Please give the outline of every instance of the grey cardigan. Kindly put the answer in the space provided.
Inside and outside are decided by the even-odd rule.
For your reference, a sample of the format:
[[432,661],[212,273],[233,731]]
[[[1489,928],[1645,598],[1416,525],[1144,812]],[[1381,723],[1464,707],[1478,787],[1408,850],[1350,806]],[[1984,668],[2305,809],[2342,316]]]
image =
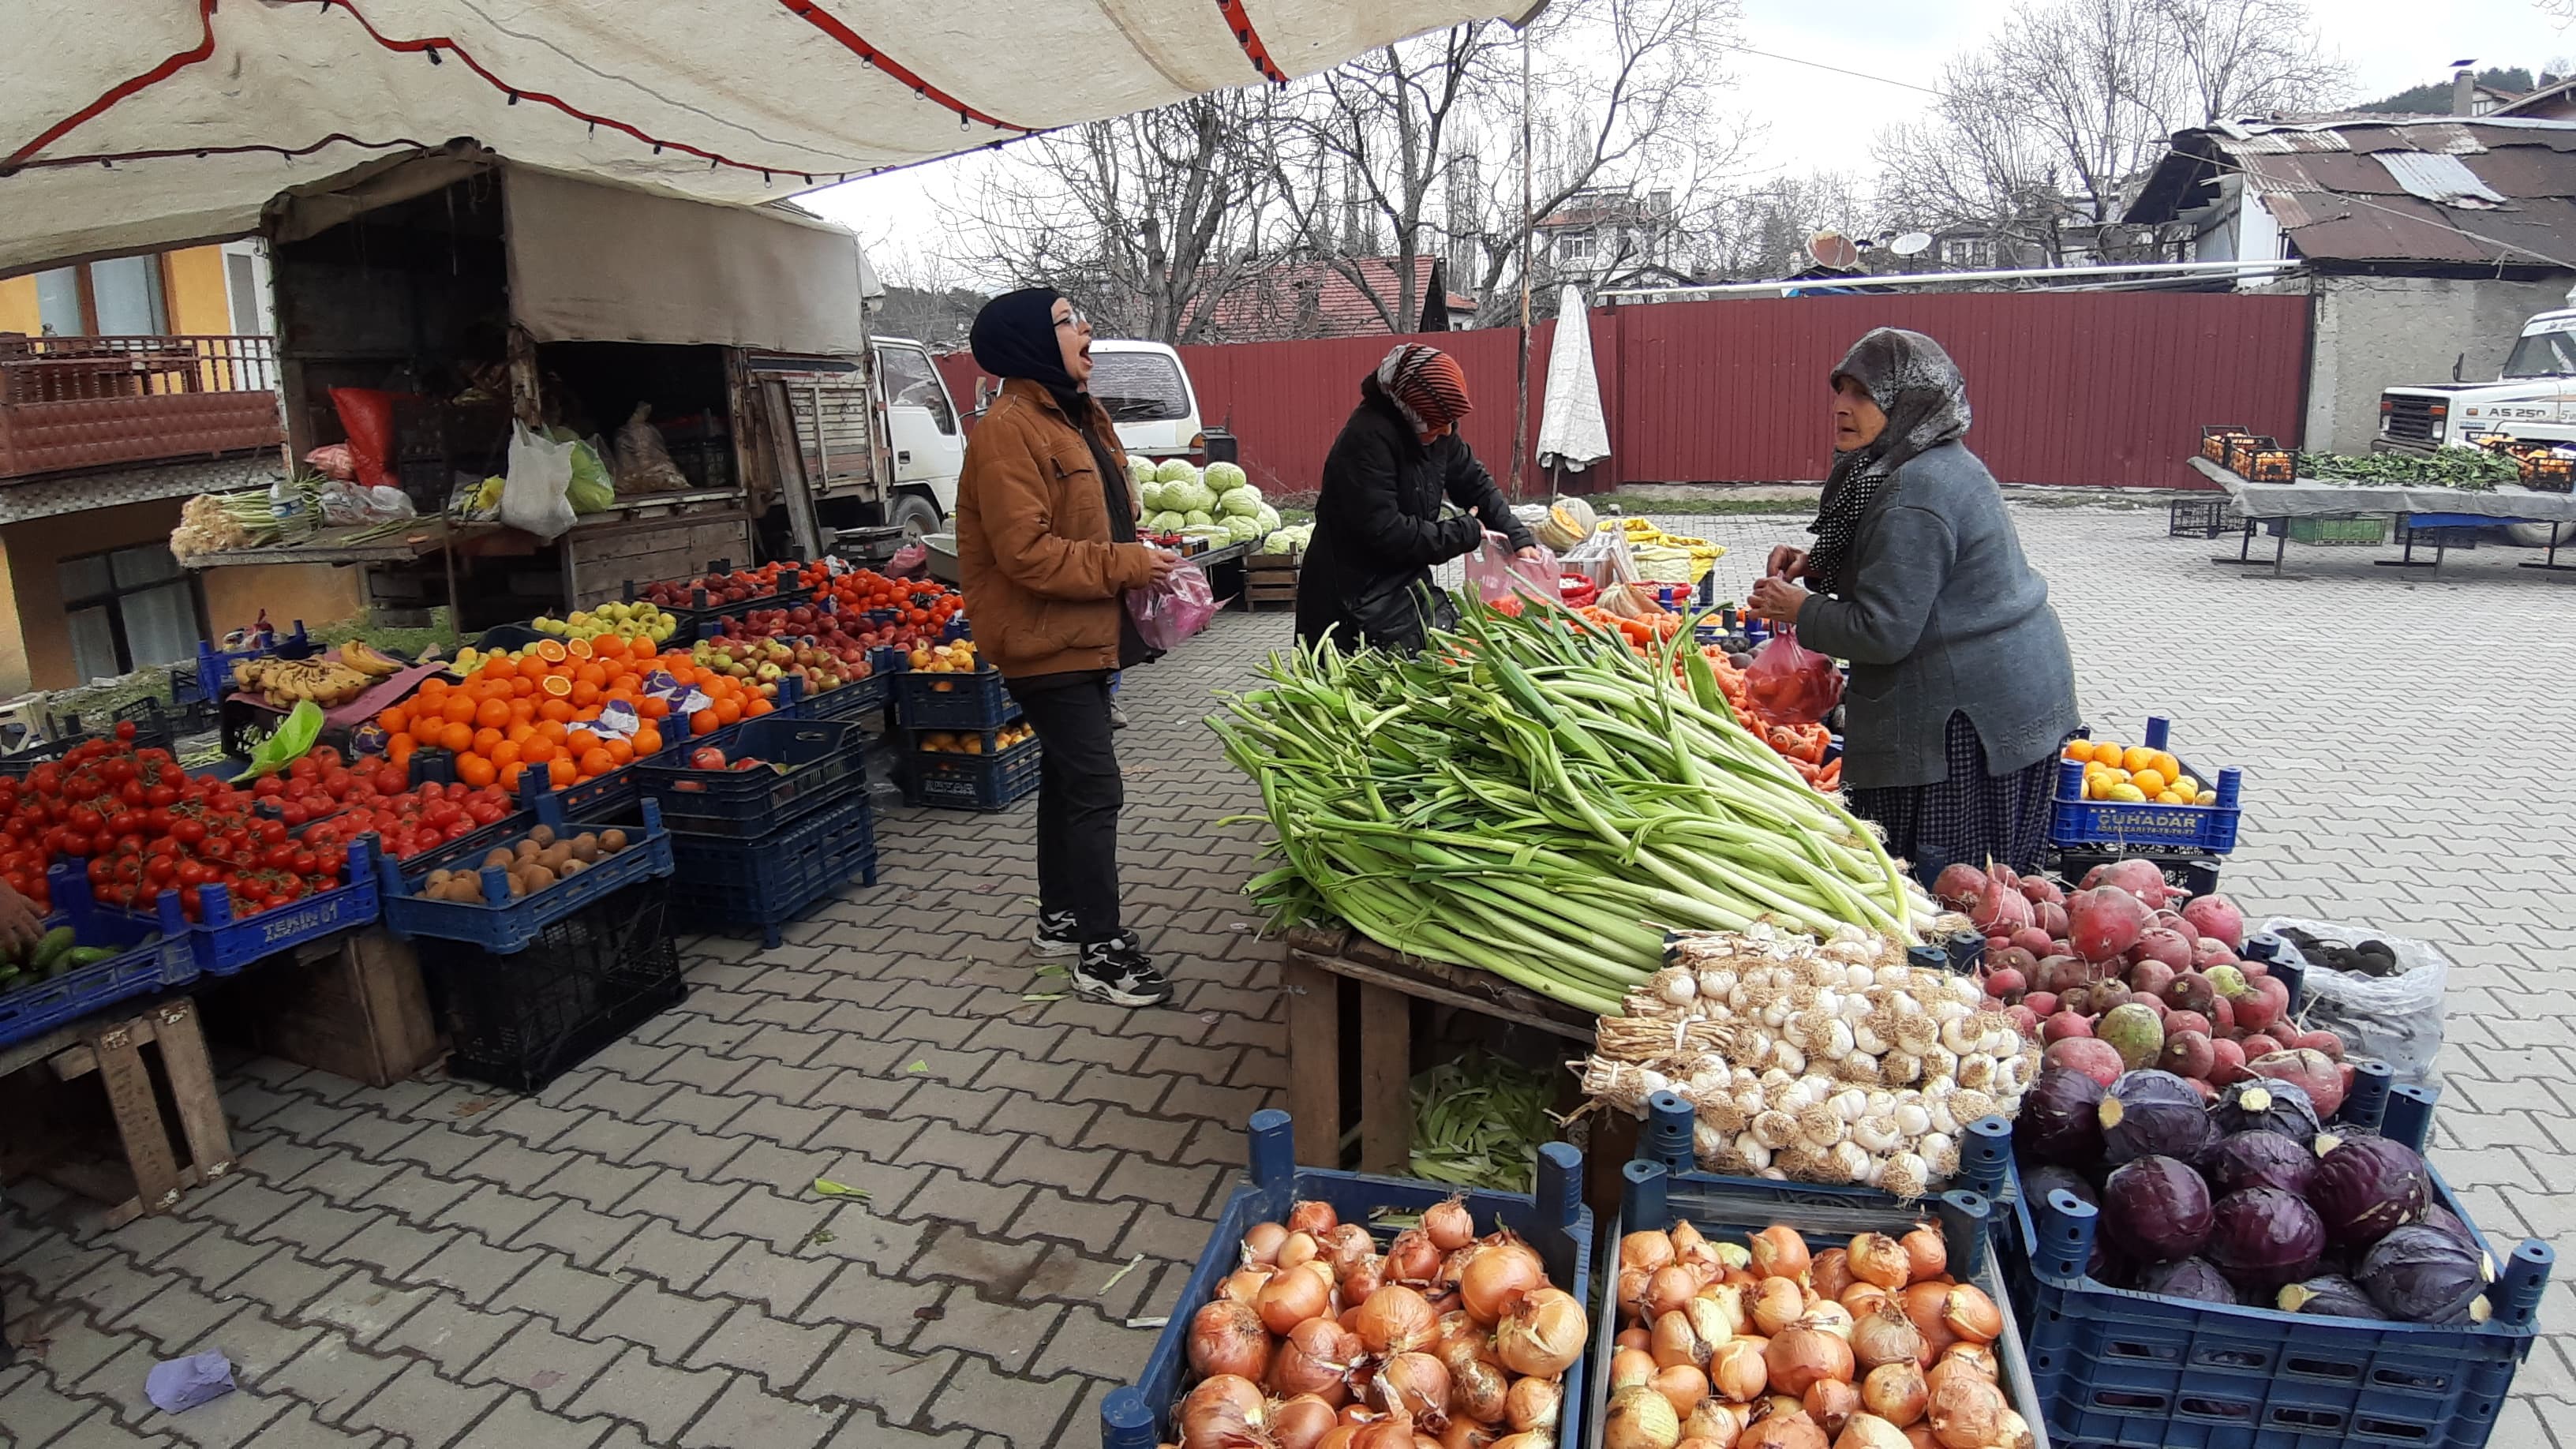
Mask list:
[[1944,735],[1951,713],[1963,710],[1978,731],[1990,773],[2004,775],[2050,757],[2080,721],[2069,649],[2043,580],[2027,564],[1997,485],[1983,464],[1959,442],[1934,447],[1900,465],[1859,520],[1841,597],[1811,595],[1800,609],[1796,626],[1801,643],[1852,663],[1845,699],[1844,784],[1854,788],[1918,787],[1946,779]]

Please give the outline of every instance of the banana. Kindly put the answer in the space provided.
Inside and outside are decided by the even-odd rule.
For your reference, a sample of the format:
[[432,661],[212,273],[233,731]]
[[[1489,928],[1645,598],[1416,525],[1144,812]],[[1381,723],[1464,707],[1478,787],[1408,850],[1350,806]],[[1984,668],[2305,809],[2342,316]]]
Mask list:
[[396,673],[403,666],[363,641],[353,640],[340,645],[340,663],[364,676],[381,678]]

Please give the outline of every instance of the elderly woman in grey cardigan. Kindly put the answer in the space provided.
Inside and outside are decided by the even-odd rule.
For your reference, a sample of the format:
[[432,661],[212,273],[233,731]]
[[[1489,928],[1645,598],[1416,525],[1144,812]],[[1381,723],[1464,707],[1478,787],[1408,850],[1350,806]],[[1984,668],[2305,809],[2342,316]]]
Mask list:
[[1851,662],[1845,708],[1844,779],[1854,811],[1884,828],[1890,852],[1906,859],[1927,887],[1946,864],[2000,862],[2020,871],[2034,870],[2044,838],[2057,753],[2079,722],[2070,652],[2044,582],[2027,564],[1995,479],[1963,443],[1971,415],[1959,369],[1937,342],[1916,332],[1882,328],[1863,336],[1832,374],[1836,456],[1822,494],[1812,550],[1777,547],[1749,605],[1757,617],[1795,626],[1800,643]]

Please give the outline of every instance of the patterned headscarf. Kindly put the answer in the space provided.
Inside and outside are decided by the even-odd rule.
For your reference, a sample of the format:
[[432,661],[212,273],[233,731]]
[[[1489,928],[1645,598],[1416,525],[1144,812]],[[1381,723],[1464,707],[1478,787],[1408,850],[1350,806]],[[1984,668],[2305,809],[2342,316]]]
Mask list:
[[1839,593],[1846,582],[1843,576],[1856,527],[1884,484],[1903,463],[1932,448],[1964,436],[1972,419],[1962,376],[1954,361],[1936,341],[1917,332],[1881,327],[1863,335],[1830,376],[1835,383],[1847,377],[1860,384],[1887,416],[1886,426],[1872,443],[1836,456],[1821,496],[1819,516],[1810,529],[1818,536],[1806,569],[1807,582],[1818,592]]
[[1447,430],[1472,410],[1463,370],[1451,355],[1422,344],[1402,344],[1391,350],[1374,374],[1380,386],[1421,434],[1436,434]]

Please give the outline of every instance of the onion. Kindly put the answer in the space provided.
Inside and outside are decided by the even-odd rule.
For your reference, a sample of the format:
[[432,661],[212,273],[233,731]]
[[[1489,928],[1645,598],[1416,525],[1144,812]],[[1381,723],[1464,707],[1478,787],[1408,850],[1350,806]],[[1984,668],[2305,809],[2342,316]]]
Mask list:
[[1419,1224],[1435,1247],[1445,1253],[1464,1246],[1475,1238],[1472,1216],[1460,1196],[1454,1196],[1425,1210]]
[[1714,1346],[1700,1336],[1688,1315],[1676,1309],[1656,1319],[1650,1332],[1650,1355],[1659,1367],[1680,1363],[1705,1364]]
[[1182,1449],[1249,1449],[1264,1442],[1262,1431],[1267,1415],[1267,1402],[1257,1385],[1236,1375],[1218,1375],[1202,1380],[1183,1401],[1174,1418]]
[[1218,1295],[1249,1307],[1257,1305],[1260,1288],[1276,1275],[1276,1270],[1253,1265],[1236,1271],[1220,1281]]
[[1257,1312],[1230,1298],[1219,1298],[1203,1306],[1192,1318],[1187,1337],[1187,1355],[1192,1368],[1206,1376],[1236,1376],[1256,1382],[1266,1373],[1271,1353],[1271,1338]]
[[1436,1440],[1441,1449],[1489,1449],[1502,1435],[1502,1431],[1488,1424],[1466,1417],[1462,1414],[1451,1417],[1446,1428]]
[[1557,1439],[1553,1432],[1524,1431],[1511,1434],[1493,1444],[1490,1449],[1556,1449]]
[[1278,1274],[1262,1287],[1256,1301],[1259,1318],[1270,1332],[1284,1334],[1305,1321],[1327,1313],[1330,1308],[1330,1288],[1325,1280],[1310,1272],[1292,1271]]
[[1648,1273],[1672,1264],[1676,1257],[1672,1240],[1666,1233],[1648,1230],[1626,1234],[1621,1241],[1620,1264],[1622,1269],[1638,1269]]
[[1680,1420],[1668,1399],[1650,1385],[1634,1385],[1618,1390],[1609,1402],[1602,1425],[1602,1449],[1674,1449],[1680,1438]]
[[1814,1381],[1826,1378],[1850,1380],[1855,1366],[1852,1349],[1843,1339],[1801,1320],[1772,1337],[1765,1351],[1771,1387],[1778,1392],[1801,1396]]
[[1772,1415],[1752,1424],[1736,1442],[1735,1449],[1829,1449],[1829,1441],[1822,1429],[1803,1412]]
[[1685,1220],[1676,1224],[1669,1233],[1676,1262],[1691,1269],[1703,1282],[1712,1281],[1722,1268],[1715,1248],[1695,1226]]
[[1712,1398],[1704,1401],[1687,1416],[1683,1424],[1684,1444],[1695,1438],[1725,1446],[1733,1445],[1749,1420],[1749,1412],[1740,1406]]
[[1847,1251],[1848,1268],[1854,1278],[1890,1290],[1902,1289],[1910,1279],[1910,1258],[1906,1249],[1893,1238],[1881,1233],[1863,1233],[1852,1238]]
[[1838,1303],[1818,1301],[1810,1310],[1805,1319],[1812,1326],[1843,1339],[1846,1343],[1850,1341],[1855,1322],[1854,1315]]
[[1449,1403],[1451,1380],[1448,1370],[1438,1359],[1424,1352],[1403,1352],[1388,1358],[1375,1374],[1375,1385],[1382,1407],[1401,1418],[1415,1421],[1445,1414]]
[[1393,1239],[1385,1256],[1386,1281],[1415,1285],[1430,1284],[1440,1270],[1443,1253],[1421,1229],[1406,1229]]
[[1546,1284],[1545,1269],[1537,1254],[1524,1244],[1515,1243],[1478,1248],[1461,1268],[1459,1285],[1462,1301],[1470,1317],[1483,1324],[1497,1324],[1530,1290]]
[[1399,1419],[1387,1418],[1362,1426],[1350,1441],[1350,1449],[1416,1449],[1415,1443],[1416,1435],[1410,1422]]
[[1380,1287],[1359,1305],[1353,1326],[1364,1348],[1374,1355],[1389,1357],[1419,1350],[1432,1343],[1439,1323],[1427,1300],[1414,1289],[1399,1284]]
[[1769,1372],[1765,1354],[1766,1341],[1758,1338],[1739,1337],[1720,1344],[1710,1356],[1708,1370],[1713,1392],[1723,1399],[1737,1403],[1748,1403],[1761,1396],[1768,1384]]
[[1616,1290],[1616,1300],[1624,1318],[1635,1319],[1651,1319],[1652,1315],[1647,1312],[1648,1289],[1659,1269],[1631,1268],[1620,1269]]
[[1531,1378],[1525,1378],[1513,1383],[1506,1395],[1504,1419],[1514,1430],[1553,1435],[1559,1426],[1563,1400],[1563,1388],[1560,1382]]
[[2005,1407],[1999,1415],[2000,1424],[1994,1443],[2002,1449],[2033,1449],[2034,1436],[2026,1420],[2011,1408]]
[[1649,1278],[1644,1295],[1644,1316],[1651,1319],[1679,1309],[1703,1286],[1696,1274],[1687,1267],[1676,1264],[1655,1271]]
[[1874,1311],[1856,1320],[1851,1337],[1853,1355],[1857,1366],[1864,1371],[1897,1362],[1919,1365],[1923,1345],[1922,1336],[1900,1304],[1893,1300],[1884,1300]]
[[1943,1307],[1949,1285],[1937,1283],[1910,1284],[1900,1296],[1909,1317],[1924,1340],[1924,1348],[1917,1361],[1927,1369],[1937,1360],[1941,1351],[1957,1341],[1957,1336],[1943,1320]]
[[1293,1204],[1285,1224],[1291,1234],[1304,1233],[1319,1240],[1327,1233],[1339,1225],[1338,1215],[1331,1204],[1317,1200],[1303,1200]]
[[1275,1258],[1276,1266],[1282,1269],[1294,1268],[1318,1256],[1321,1247],[1315,1236],[1301,1232],[1290,1232],[1281,1242]]
[[1910,1442],[1900,1428],[1882,1417],[1865,1412],[1852,1415],[1845,1423],[1833,1449],[1909,1449]]
[[1336,1414],[1335,1406],[1323,1398],[1312,1394],[1302,1394],[1271,1407],[1269,1418],[1269,1431],[1281,1449],[1314,1449],[1335,1424]]
[[1920,1224],[1899,1239],[1906,1252],[1910,1265],[1910,1281],[1934,1278],[1944,1275],[1947,1269],[1947,1247],[1943,1235],[1929,1224]]
[[1246,1265],[1275,1266],[1280,1247],[1287,1235],[1287,1228],[1275,1222],[1262,1222],[1254,1225],[1247,1231],[1242,1246],[1242,1260]]
[[1687,1415],[1710,1394],[1709,1382],[1701,1370],[1689,1365],[1676,1365],[1659,1370],[1649,1383],[1672,1404],[1677,1414]]
[[1867,1316],[1878,1305],[1895,1301],[1889,1291],[1874,1284],[1853,1282],[1835,1300],[1858,1320]]
[[1374,1253],[1375,1245],[1366,1228],[1357,1224],[1341,1224],[1318,1238],[1319,1254],[1330,1262],[1336,1279],[1347,1276]]
[[1651,1341],[1649,1331],[1641,1326],[1633,1326],[1621,1331],[1614,1339],[1614,1346],[1620,1348],[1631,1348],[1643,1351],[1650,1349]]
[[1359,1430],[1358,1426],[1341,1424],[1328,1431],[1314,1449],[1351,1449]]
[[1926,1418],[1938,1443],[1946,1449],[1983,1449],[1995,1443],[2003,1426],[2002,1415],[2008,1407],[2000,1390],[1995,1385],[1967,1374],[1951,1375],[1932,1391],[1926,1406]]
[[1458,1361],[1442,1360],[1450,1372],[1453,1414],[1487,1425],[1498,1423],[1503,1418],[1508,1391],[1514,1379],[1499,1366],[1491,1362],[1470,1357]]
[[1838,1433],[1850,1417],[1860,1409],[1859,1392],[1850,1382],[1838,1379],[1820,1379],[1809,1386],[1802,1397],[1805,1412],[1829,1436]]
[[2003,1331],[2000,1310],[1990,1297],[1973,1285],[1953,1285],[1944,1296],[1942,1314],[1943,1321],[1959,1338],[1978,1343],[1990,1343]]
[[1632,1349],[1620,1349],[1614,1353],[1611,1364],[1609,1383],[1613,1389],[1649,1382],[1662,1365],[1651,1352]]
[[1753,1269],[1760,1276],[1797,1278],[1803,1275],[1810,1265],[1809,1251],[1804,1241],[1794,1229],[1775,1224],[1753,1235],[1749,1241]]
[[1363,1303],[1385,1284],[1385,1259],[1373,1253],[1341,1278],[1340,1290],[1343,1301],[1356,1304]]
[[1721,1343],[1750,1331],[1742,1290],[1730,1284],[1720,1284],[1703,1291],[1684,1305],[1683,1309],[1701,1340],[1711,1344]]
[[1961,1362],[1963,1368],[1989,1380],[1999,1382],[2001,1369],[1998,1361],[1989,1346],[1967,1342],[1953,1343],[1943,1350],[1939,1357],[1939,1363]]
[[1754,1293],[1749,1308],[1751,1319],[1756,1330],[1766,1336],[1775,1336],[1791,1323],[1805,1316],[1807,1307],[1803,1293],[1794,1279],[1776,1276],[1763,1278]]
[[1271,1391],[1284,1397],[1311,1393],[1338,1407],[1348,1398],[1348,1370],[1363,1352],[1356,1336],[1329,1319],[1317,1317],[1295,1325],[1273,1352],[1267,1382]]
[[1547,1378],[1559,1376],[1579,1357],[1589,1336],[1589,1324],[1583,1306],[1572,1295],[1551,1287],[1538,1287],[1526,1294],[1496,1329],[1496,1350],[1503,1366],[1518,1374]]
[[1849,1268],[1847,1249],[1833,1247],[1813,1256],[1809,1276],[1812,1286],[1825,1297],[1839,1300],[1855,1281]]

